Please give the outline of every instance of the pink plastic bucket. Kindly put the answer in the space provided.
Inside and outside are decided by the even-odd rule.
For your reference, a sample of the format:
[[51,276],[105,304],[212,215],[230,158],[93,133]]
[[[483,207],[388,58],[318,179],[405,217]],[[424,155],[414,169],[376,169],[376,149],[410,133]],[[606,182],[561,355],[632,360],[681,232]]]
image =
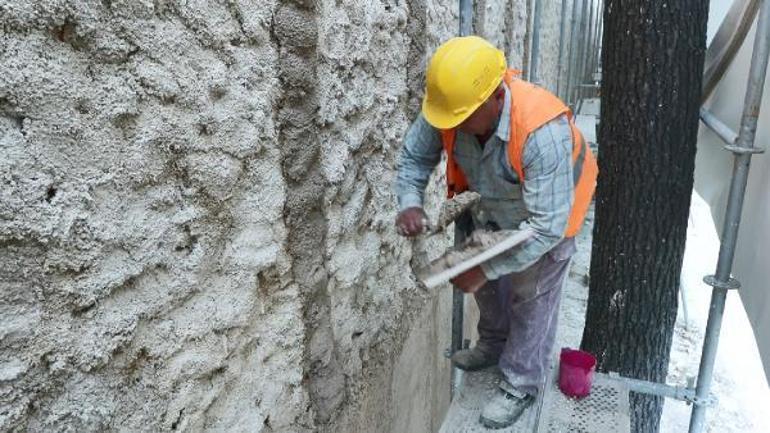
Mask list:
[[581,398],[586,396],[590,393],[591,385],[596,364],[596,358],[588,352],[566,348],[563,348],[560,355],[559,378],[559,389],[566,395],[572,397]]

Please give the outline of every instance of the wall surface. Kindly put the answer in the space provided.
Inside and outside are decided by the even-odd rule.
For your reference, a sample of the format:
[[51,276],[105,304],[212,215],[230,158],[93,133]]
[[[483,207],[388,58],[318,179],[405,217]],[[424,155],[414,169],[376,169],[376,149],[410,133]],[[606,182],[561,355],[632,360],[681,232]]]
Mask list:
[[2,380],[0,427],[2,431],[209,430],[311,430],[315,420],[307,385],[307,342],[306,295],[294,275],[294,260],[287,246],[292,228],[286,218],[288,178],[278,137],[285,126],[274,106],[283,97],[279,39],[290,36],[311,47],[317,39],[317,30],[298,20],[286,27],[272,25],[288,12],[269,2],[190,2],[106,1],[102,2],[12,1],[1,4],[0,89],[2,185],[0,203],[1,346]]
[[[509,67],[527,71],[529,64],[532,35],[530,17],[534,5],[532,0],[477,0],[475,4],[474,27],[476,33],[484,37],[506,53]],[[559,48],[561,33],[561,20],[562,0],[540,0],[542,4],[540,23],[540,45],[538,75],[538,83],[552,92],[556,92],[559,76]],[[571,12],[572,1],[568,0],[567,10]],[[570,30],[568,25],[565,30]],[[568,13],[567,19],[571,18]]]
[[[437,45],[457,31],[457,3],[449,0],[319,0],[37,1],[8,0],[0,4],[0,378],[0,431],[283,431],[436,432],[448,403],[449,363],[442,357],[449,338],[451,292],[422,293],[409,268],[439,254],[452,241],[447,237],[412,243],[397,236],[393,226],[396,210],[391,186],[401,137],[419,108],[426,60]],[[521,65],[527,13],[524,0],[485,1],[479,32],[504,47],[514,67]],[[429,211],[434,212],[441,197],[439,172],[429,190]]]
[[[561,42],[561,24],[562,0],[542,0],[542,9],[540,21],[540,50],[537,82],[552,92],[556,93],[559,79],[559,46]],[[568,6],[565,11],[571,11]],[[568,27],[565,27],[565,31],[568,31]]]
[[476,0],[474,10],[473,25],[475,33],[485,38],[505,52],[509,67],[519,69],[524,68],[527,55],[525,48],[525,40],[527,33],[527,20],[528,12],[527,0]]

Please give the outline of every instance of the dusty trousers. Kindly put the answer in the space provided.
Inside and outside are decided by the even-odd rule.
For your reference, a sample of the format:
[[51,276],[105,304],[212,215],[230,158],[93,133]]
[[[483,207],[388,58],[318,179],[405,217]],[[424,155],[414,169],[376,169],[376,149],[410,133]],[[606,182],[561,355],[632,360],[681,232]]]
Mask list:
[[508,382],[522,392],[536,395],[550,364],[557,326],[559,305],[563,285],[569,270],[570,260],[575,251],[575,241],[571,238],[563,240],[531,266],[523,271],[506,275],[496,280],[489,281],[474,295],[480,312],[478,327],[479,340],[476,347],[491,355],[500,355],[499,367]]

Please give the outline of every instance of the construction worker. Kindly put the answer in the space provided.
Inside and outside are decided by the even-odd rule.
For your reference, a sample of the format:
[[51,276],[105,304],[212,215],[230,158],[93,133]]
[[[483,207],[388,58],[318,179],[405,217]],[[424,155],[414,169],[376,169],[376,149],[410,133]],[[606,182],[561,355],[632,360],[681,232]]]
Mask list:
[[396,221],[397,231],[406,236],[415,236],[423,232],[426,218],[422,208],[424,191],[430,175],[440,160],[442,149],[447,153],[446,175],[449,196],[469,189],[482,194],[481,202],[471,211],[474,229],[496,230],[529,227],[536,233],[528,242],[456,277],[452,282],[465,292],[473,293],[480,311],[478,327],[479,340],[473,348],[453,353],[452,360],[456,367],[470,371],[498,365],[502,373],[499,389],[483,409],[480,421],[487,428],[502,428],[513,424],[534,400],[548,367],[555,336],[560,295],[575,248],[574,237],[578,232],[591,201],[598,169],[593,155],[574,125],[568,107],[552,94],[518,78],[516,71],[506,69],[505,55],[481,37],[471,36],[451,39],[438,48],[431,60],[426,75],[426,90],[421,113],[408,130],[399,159],[396,190],[400,212]]

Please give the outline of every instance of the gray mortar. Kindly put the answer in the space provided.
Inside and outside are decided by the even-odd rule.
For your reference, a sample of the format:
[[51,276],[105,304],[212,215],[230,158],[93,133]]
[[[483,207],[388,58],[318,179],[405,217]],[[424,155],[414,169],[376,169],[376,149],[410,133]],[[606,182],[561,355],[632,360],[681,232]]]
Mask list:
[[[541,38],[540,45],[539,68],[539,82],[546,88],[555,93],[557,91],[558,77],[558,62],[561,24],[560,26],[562,0],[547,0],[543,2],[542,9],[540,36]],[[566,11],[571,12],[569,8]]]
[[0,401],[0,431],[122,431],[233,429],[248,425],[296,430],[313,422],[307,415],[308,395],[303,385],[301,298],[288,275],[291,263],[283,248],[287,231],[281,218],[285,191],[272,116],[276,85],[275,47],[268,43],[273,5],[264,3],[257,12],[243,3],[99,2],[11,2],[0,4],[0,64],[1,160],[0,217],[1,330],[0,359],[4,380]]
[[504,51],[510,68],[521,69],[525,67],[526,52],[524,44],[527,30],[527,10],[528,0],[477,0],[475,4],[473,24],[475,33],[486,38],[500,49]]
[[318,108],[317,95],[315,88],[317,61],[316,45],[318,37],[316,5],[288,4],[279,7],[274,17],[274,32],[279,47],[283,95],[278,105],[280,132],[278,145],[281,150],[284,176],[289,179],[284,213],[289,231],[288,251],[293,260],[293,275],[303,295],[303,315],[308,333],[305,338],[303,367],[308,378],[307,385],[316,423],[322,425],[328,422],[345,398],[344,378],[341,373],[330,324],[330,308],[327,290],[328,280],[324,266],[323,250],[326,227],[326,221],[323,214],[323,194],[326,187],[320,172],[318,157],[322,142],[314,139],[319,133],[318,126],[313,117]]
[[[436,46],[457,31],[456,2],[448,0],[381,0],[368,3],[330,0],[60,1],[7,0],[0,4],[0,351],[0,431],[187,431],[342,432],[435,431],[447,406],[449,362],[440,357],[449,337],[449,290],[430,297],[417,289],[409,264],[415,253],[434,259],[452,242],[448,235],[436,236],[417,247],[395,234],[392,183],[401,137],[419,108],[425,63]],[[521,53],[521,25],[502,35],[501,21],[519,21],[519,12],[502,20],[489,18],[489,26],[510,53]],[[427,191],[429,213],[434,219],[444,193],[439,169]],[[495,11],[507,2],[488,0]]]

